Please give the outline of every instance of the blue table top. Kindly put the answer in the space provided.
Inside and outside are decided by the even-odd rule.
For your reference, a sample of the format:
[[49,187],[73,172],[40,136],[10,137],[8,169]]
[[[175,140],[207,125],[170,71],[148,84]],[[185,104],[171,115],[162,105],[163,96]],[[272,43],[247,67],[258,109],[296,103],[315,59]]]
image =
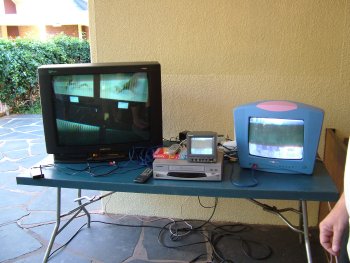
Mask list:
[[222,180],[218,182],[212,181],[188,181],[156,179],[150,178],[146,183],[142,184],[134,183],[133,179],[143,171],[144,167],[132,162],[125,163],[121,163],[119,168],[116,166],[96,163],[90,164],[90,169],[95,176],[87,172],[87,164],[59,164],[49,167],[44,167],[42,170],[45,178],[37,179],[33,179],[30,174],[19,175],[16,179],[18,184],[42,186],[68,188],[85,189],[122,192],[177,195],[242,198],[267,199],[321,201],[336,201],[339,196],[339,192],[324,166],[323,163],[318,161],[316,163],[313,175],[289,174],[280,174],[257,171],[253,172],[258,183],[253,187],[240,187],[233,184],[238,181],[245,185],[247,180],[251,180],[251,171],[246,169],[241,169],[237,163],[224,163],[224,172]]

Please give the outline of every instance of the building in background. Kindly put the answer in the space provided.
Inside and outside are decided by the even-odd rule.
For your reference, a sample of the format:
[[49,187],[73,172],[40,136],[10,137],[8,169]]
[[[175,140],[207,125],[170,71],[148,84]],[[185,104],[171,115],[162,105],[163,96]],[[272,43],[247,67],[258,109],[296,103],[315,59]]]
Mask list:
[[88,0],[0,0],[0,38],[7,38],[26,37],[40,39],[45,39],[58,34],[63,33],[70,36],[78,37],[81,39],[89,39],[88,5]]

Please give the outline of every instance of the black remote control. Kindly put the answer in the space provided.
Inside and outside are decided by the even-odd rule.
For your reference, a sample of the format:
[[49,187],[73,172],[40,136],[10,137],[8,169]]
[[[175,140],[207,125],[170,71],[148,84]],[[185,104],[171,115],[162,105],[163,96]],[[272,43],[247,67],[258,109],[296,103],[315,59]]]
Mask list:
[[139,183],[144,183],[152,176],[153,172],[154,171],[150,168],[146,168],[143,172],[134,179],[134,182]]

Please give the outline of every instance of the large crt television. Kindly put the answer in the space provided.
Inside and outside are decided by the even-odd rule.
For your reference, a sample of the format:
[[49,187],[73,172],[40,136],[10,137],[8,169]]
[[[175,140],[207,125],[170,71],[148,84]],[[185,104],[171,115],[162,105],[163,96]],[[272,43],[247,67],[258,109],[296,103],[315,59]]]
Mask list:
[[263,171],[281,173],[312,174],[316,158],[323,121],[324,113],[322,109],[301,103],[289,101],[260,101],[258,102],[242,105],[234,109],[234,126],[240,166],[244,168],[251,168]]
[[108,63],[44,65],[38,68],[38,72],[45,139],[47,152],[54,155],[55,162],[68,162],[109,160],[123,158],[128,158],[130,150],[142,147],[154,147],[162,144],[162,108],[161,85],[161,68],[159,62],[135,62],[133,63]]

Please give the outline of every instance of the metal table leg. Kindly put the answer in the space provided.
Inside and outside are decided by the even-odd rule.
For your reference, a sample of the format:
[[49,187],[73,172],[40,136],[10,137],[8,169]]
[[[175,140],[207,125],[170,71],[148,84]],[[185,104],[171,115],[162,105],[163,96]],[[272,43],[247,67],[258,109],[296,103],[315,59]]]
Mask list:
[[87,227],[90,227],[91,219],[90,213],[89,213],[85,207],[86,206],[82,206],[81,197],[81,189],[78,189],[78,203],[80,207],[82,207],[83,210],[87,217]]
[[307,259],[309,263],[313,263],[312,262],[311,248],[309,239],[308,222],[307,205],[306,201],[304,200],[301,201],[302,205],[302,209],[303,223],[304,237]]
[[[59,186],[57,189],[57,196],[56,219],[56,223],[53,231],[47,248],[45,254],[43,261],[45,263],[47,262],[51,254],[52,247],[54,243],[56,236],[71,222],[83,211],[87,217],[87,226],[90,227],[91,220],[91,216],[85,206],[89,205],[109,195],[113,194],[113,192],[106,193],[106,194],[91,198],[85,197],[81,197],[81,189],[78,189],[78,198],[75,200],[78,202],[79,206],[64,214],[61,214],[61,189]],[[61,218],[64,217],[72,215],[61,227]],[[82,204],[82,199],[87,199],[88,201]]]
[[53,231],[51,235],[49,243],[44,256],[43,261],[45,263],[47,262],[50,255],[50,253],[56,237],[58,235],[60,223],[61,215],[61,188],[59,187],[57,187],[57,198],[56,217],[56,223]]
[[[263,208],[263,210],[271,213],[276,215],[282,219],[287,225],[291,229],[299,234],[299,238],[300,244],[302,241],[302,235],[304,235],[304,239],[308,263],[312,263],[311,248],[309,239],[308,222],[307,205],[305,200],[303,200],[299,201],[299,210],[292,208],[279,209],[273,206],[270,206],[266,204],[264,204],[254,199],[247,199],[250,201],[259,206]],[[299,216],[299,226],[294,226],[286,217],[281,214],[285,212],[293,212],[298,214]]]
[[302,201],[300,200],[298,205],[298,209],[300,213],[299,214],[299,229],[303,231],[301,234],[299,231],[299,243],[302,244],[304,239],[303,238],[304,233],[303,228],[303,218],[302,205]]

